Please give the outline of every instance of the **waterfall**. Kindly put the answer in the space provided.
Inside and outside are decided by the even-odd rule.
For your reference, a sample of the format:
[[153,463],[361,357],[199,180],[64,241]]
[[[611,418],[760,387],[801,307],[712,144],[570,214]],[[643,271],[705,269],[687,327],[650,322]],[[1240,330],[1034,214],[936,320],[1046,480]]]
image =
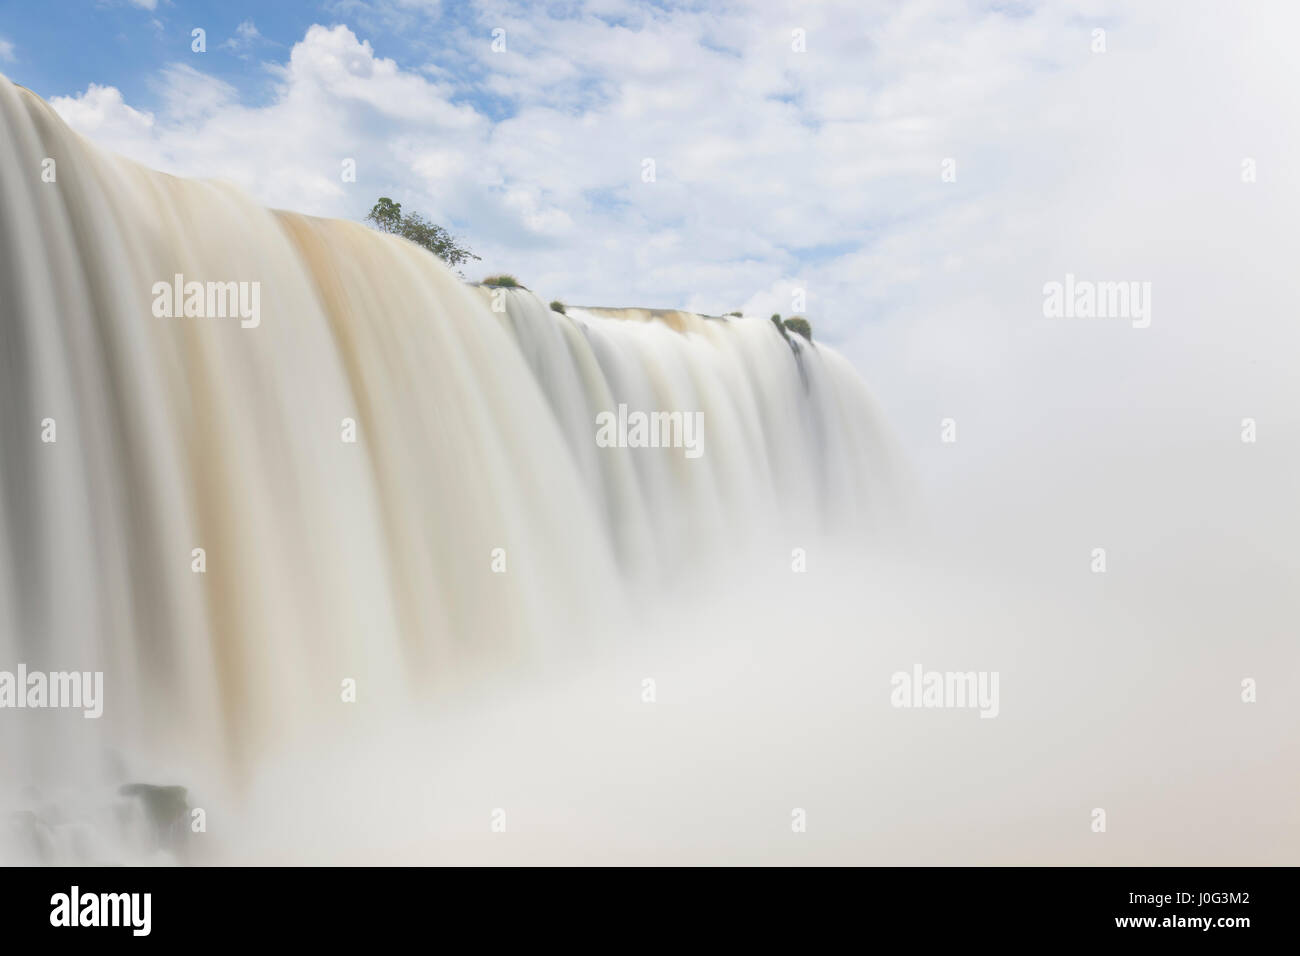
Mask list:
[[[494,670],[543,666],[624,634],[641,601],[725,563],[740,549],[767,548],[785,564],[803,535],[864,536],[892,498],[893,451],[867,388],[846,360],[825,345],[782,334],[769,320],[589,307],[553,312],[528,290],[486,288],[461,281],[427,251],[359,224],[264,209],[233,185],[177,179],[101,151],[74,133],[37,96],[0,78],[0,662],[0,670],[103,672],[104,716],[87,721],[80,711],[0,710],[0,759],[14,788],[86,787],[115,773],[126,781],[160,767],[230,781],[335,717],[342,680],[354,680],[361,701],[430,699]],[[699,416],[698,457],[679,447],[603,447],[596,440],[598,416],[624,411]]]

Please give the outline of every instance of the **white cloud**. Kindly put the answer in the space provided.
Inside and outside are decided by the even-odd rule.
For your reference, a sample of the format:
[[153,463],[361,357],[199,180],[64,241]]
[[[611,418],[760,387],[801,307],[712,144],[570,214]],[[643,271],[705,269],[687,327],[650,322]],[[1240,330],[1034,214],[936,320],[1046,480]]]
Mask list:
[[0,61],[4,61],[11,62],[15,60],[15,48],[12,42],[0,36]]
[[223,41],[220,45],[220,49],[227,50],[243,58],[247,58],[251,55],[248,51],[257,44],[267,42],[252,20],[244,20],[236,28],[235,35]]
[[154,118],[150,113],[138,111],[126,105],[120,92],[116,88],[92,85],[78,97],[55,97],[49,102],[71,127],[87,136],[103,147],[129,155],[139,155],[141,144],[150,142],[153,134]]

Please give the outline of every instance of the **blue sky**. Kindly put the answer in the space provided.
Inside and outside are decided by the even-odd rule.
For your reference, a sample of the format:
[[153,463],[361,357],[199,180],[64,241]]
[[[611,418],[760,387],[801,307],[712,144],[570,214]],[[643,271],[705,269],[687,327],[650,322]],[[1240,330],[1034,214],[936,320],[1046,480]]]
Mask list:
[[48,98],[84,90],[91,82],[118,87],[129,101],[147,108],[156,104],[151,66],[188,55],[193,27],[205,27],[211,41],[205,69],[241,87],[255,98],[266,87],[267,77],[251,73],[234,51],[220,48],[222,42],[235,37],[240,22],[253,21],[270,44],[291,45],[322,13],[321,5],[306,3],[272,3],[239,0],[170,4],[163,2],[153,4],[96,0],[73,0],[51,5],[59,15],[34,14],[33,4],[7,3],[0,9],[0,34],[16,44],[20,52],[5,66],[11,77]]
[[[576,212],[611,218],[643,240],[627,259],[643,261],[657,249],[680,260],[693,223],[708,233],[727,220],[728,239],[707,235],[709,285],[727,271],[748,276],[703,294],[729,311],[752,296],[785,297],[771,288],[799,283],[792,274],[858,250],[894,212],[862,216],[850,235],[788,234],[776,239],[748,230],[740,220],[754,208],[750,197],[721,195],[695,176],[660,146],[659,128],[690,137],[692,125],[706,132],[691,148],[713,168],[733,159],[772,180],[786,172],[762,170],[763,153],[741,144],[763,136],[749,114],[758,109],[783,128],[772,136],[818,134],[826,124],[793,67],[791,35],[805,19],[777,15],[764,37],[746,4],[611,2],[532,3],[440,3],[435,0],[330,0],[324,3],[185,2],[165,0],[103,0],[57,5],[63,16],[35,16],[19,5],[0,12],[0,36],[8,46],[0,68],[50,101],[81,130],[108,147],[178,174],[232,177],[267,202],[327,215],[362,216],[378,190],[451,225],[502,268],[515,266],[509,252],[560,248],[555,228],[574,229]],[[440,138],[438,117],[363,116],[348,107],[344,128],[389,142],[339,142],[347,155],[387,145],[386,154],[365,164],[384,169],[375,189],[346,197],[331,189],[286,189],[288,174],[271,183],[250,181],[248,169],[223,166],[213,152],[187,158],[166,147],[168,138],[219,135],[222,121],[207,108],[214,103],[244,120],[248,110],[283,111],[295,84],[285,71],[315,25],[342,42],[319,44],[323,57],[382,61],[408,80],[402,96],[432,96],[449,108],[468,110],[479,129],[465,151],[492,150],[494,139],[517,157],[535,134],[549,157],[535,172],[561,172],[554,136],[546,128],[517,132],[527,120],[595,131],[610,117],[626,141],[630,124],[646,131],[619,174],[573,178],[562,187],[528,177],[527,164],[462,163],[482,173],[473,184],[420,174],[419,148],[406,140]],[[725,74],[751,72],[756,42],[770,68],[732,91]],[[871,49],[876,15],[852,14],[862,33],[855,56]],[[658,163],[657,192],[640,187],[646,157]],[[673,304],[709,309],[709,303],[682,288]],[[506,56],[487,55],[496,29],[506,30]],[[747,287],[780,260],[766,290]],[[796,197],[798,183],[773,181],[775,193]],[[703,216],[696,198],[708,191],[718,207]],[[204,53],[192,50],[194,28],[206,31]],[[673,87],[684,81],[693,94],[676,102]],[[601,275],[627,275],[612,264],[596,268]],[[662,293],[662,276],[646,285]]]
[[[51,5],[57,16],[33,16],[30,5],[9,1],[0,7],[0,35],[22,50],[4,65],[13,78],[47,98],[83,90],[91,83],[115,86],[131,104],[148,109],[160,105],[154,65],[191,57],[194,28],[205,29],[207,46],[203,70],[237,87],[247,103],[259,103],[272,94],[272,79],[258,64],[283,58],[313,23],[347,24],[359,37],[381,41],[385,56],[414,69],[447,50],[440,39],[448,31],[469,28],[480,14],[468,3],[374,3],[331,0],[327,2],[244,0],[57,0]],[[493,108],[493,97],[480,95],[475,101],[486,110]],[[551,7],[561,12],[563,3]]]

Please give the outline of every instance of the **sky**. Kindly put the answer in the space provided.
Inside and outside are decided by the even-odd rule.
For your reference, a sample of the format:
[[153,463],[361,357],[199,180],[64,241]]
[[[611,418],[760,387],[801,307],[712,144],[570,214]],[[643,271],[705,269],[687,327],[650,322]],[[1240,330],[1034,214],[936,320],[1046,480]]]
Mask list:
[[[400,0],[269,3],[103,0],[54,5],[68,16],[34,16],[27,4],[8,4],[0,17],[5,72],[51,101],[73,125],[102,144],[174,173],[231,178],[271,205],[359,219],[381,193],[450,227],[484,257],[484,270],[509,269],[550,294],[590,303],[677,306],[719,312],[743,307],[791,314],[790,286],[808,289],[809,311],[832,331],[860,316],[829,314],[831,285],[919,223],[963,216],[961,204],[1005,179],[987,124],[990,100],[1019,93],[1027,78],[1088,67],[1090,27],[1112,20],[1017,4],[707,3],[454,3]],[[857,283],[855,299],[874,312],[907,302],[907,283]],[[940,164],[959,156],[960,198],[940,180]],[[340,163],[356,159],[357,183],[341,182]],[[1016,122],[1008,101],[992,117],[999,127]],[[206,51],[191,50],[195,28],[206,30]],[[654,182],[646,182],[646,160],[654,161]]]
[[[1296,371],[1286,363],[1295,243],[1298,66],[1290,48],[1300,15],[1290,2],[916,1],[732,2],[333,0],[317,3],[155,0],[31,3],[0,2],[0,72],[36,91],[93,142],[174,174],[233,180],[269,206],[360,220],[379,195],[448,227],[482,257],[467,278],[508,270],[544,298],[578,304],[807,315],[818,339],[843,351],[865,376],[913,455],[939,476],[959,454],[1109,427],[1117,416],[1157,429],[1167,408],[1199,409],[1235,423],[1242,408],[1282,402]],[[1150,327],[1115,321],[1050,319],[1043,315],[1044,285],[1067,276],[1153,284]],[[977,442],[944,449],[937,438],[947,417]],[[1006,474],[1007,460],[988,454],[989,473]],[[192,30],[206,30],[204,52],[193,50]],[[344,161],[356,161],[356,182],[343,181]]]
[[[860,650],[962,661],[967,648],[1062,675],[1033,682],[1047,713],[1061,701],[1083,736],[1139,703],[1168,738],[1222,771],[1212,787],[1177,790],[1133,747],[1094,737],[1098,781],[1126,759],[1157,799],[1143,812],[1159,836],[1163,811],[1272,819],[1269,802],[1295,784],[1294,759],[1278,761],[1280,786],[1258,790],[1245,768],[1285,735],[1252,731],[1199,702],[1253,674],[1273,701],[1295,701],[1300,462],[1300,70],[1300,3],[1290,0],[763,0],[505,2],[501,0],[263,0],[0,0],[0,73],[34,90],[90,141],[176,175],[229,179],[272,207],[359,220],[380,195],[449,228],[482,257],[467,278],[508,270],[548,302],[808,316],[816,339],[842,352],[868,382],[924,501],[921,517],[964,548],[952,571],[891,551],[883,573],[866,563],[843,572],[860,586],[835,633],[861,634]],[[781,583],[780,646],[798,646],[790,688],[820,688],[829,652],[817,644],[847,591],[798,592]],[[1147,288],[1142,319],[1047,315],[1045,288],[1076,279]],[[681,629],[704,646],[736,620],[722,609]],[[1051,771],[1069,758],[1050,735],[1023,752]],[[726,681],[750,695],[756,687],[725,653]],[[1107,549],[1107,574],[1089,568],[1095,547]],[[866,670],[839,667],[830,681],[857,681]],[[206,30],[206,51],[192,50],[192,30]],[[341,177],[344,161],[355,160],[356,182]]]

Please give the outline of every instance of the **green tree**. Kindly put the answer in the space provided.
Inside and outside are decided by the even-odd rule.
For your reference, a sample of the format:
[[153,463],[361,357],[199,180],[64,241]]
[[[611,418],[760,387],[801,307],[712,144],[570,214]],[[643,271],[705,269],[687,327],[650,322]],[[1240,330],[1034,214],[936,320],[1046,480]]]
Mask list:
[[812,332],[810,324],[805,317],[796,316],[787,319],[783,322],[786,328],[802,336],[809,341],[812,342]]
[[478,256],[459,245],[459,241],[444,228],[427,220],[419,214],[402,215],[401,204],[381,196],[366,217],[366,221],[371,223],[380,231],[401,236],[427,249],[459,272],[459,266],[471,260],[480,260]]

